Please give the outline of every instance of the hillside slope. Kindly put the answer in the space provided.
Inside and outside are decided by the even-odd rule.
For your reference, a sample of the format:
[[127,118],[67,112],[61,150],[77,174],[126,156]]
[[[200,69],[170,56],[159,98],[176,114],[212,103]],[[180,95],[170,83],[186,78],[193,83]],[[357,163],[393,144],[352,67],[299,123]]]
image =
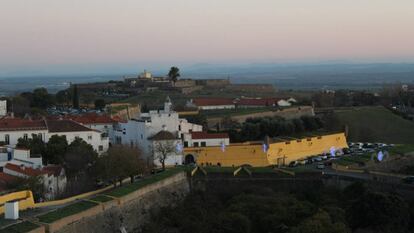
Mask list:
[[354,141],[361,141],[380,142],[400,144],[414,144],[414,122],[402,118],[394,114],[384,107],[358,107],[347,110],[339,110],[335,111],[342,125],[348,125],[349,129],[349,140]]

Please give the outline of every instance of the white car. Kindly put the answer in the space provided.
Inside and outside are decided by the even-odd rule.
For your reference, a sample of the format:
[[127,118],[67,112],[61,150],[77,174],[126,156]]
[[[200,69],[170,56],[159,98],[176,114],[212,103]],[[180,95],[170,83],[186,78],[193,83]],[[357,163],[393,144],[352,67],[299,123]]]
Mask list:
[[326,166],[322,163],[318,163],[317,165],[317,169],[324,169],[325,167]]

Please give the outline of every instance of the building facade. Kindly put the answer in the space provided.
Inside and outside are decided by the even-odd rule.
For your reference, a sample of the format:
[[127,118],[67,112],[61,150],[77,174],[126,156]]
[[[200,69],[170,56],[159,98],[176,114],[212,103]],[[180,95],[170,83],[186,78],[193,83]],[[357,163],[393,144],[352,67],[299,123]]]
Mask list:
[[234,166],[249,165],[255,167],[262,167],[274,165],[282,166],[298,160],[305,159],[310,156],[326,153],[329,153],[332,147],[338,150],[348,147],[345,135],[344,133],[337,133],[328,135],[309,137],[300,139],[282,140],[274,140],[268,143],[260,142],[251,142],[231,144],[223,148],[222,146],[200,147],[190,147],[184,149],[185,161],[189,161],[193,158],[198,165]]
[[5,145],[15,147],[19,138],[33,138],[34,136],[39,137],[46,143],[53,135],[65,136],[69,144],[79,137],[89,144],[100,154],[101,154],[107,151],[109,147],[109,137],[100,131],[89,128],[72,120],[65,119],[57,120],[37,120],[15,119],[0,119],[0,142]]

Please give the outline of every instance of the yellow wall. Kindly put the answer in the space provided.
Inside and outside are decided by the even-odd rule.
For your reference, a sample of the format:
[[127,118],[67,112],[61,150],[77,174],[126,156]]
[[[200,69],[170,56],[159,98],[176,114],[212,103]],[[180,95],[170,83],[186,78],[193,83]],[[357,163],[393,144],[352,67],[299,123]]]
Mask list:
[[21,199],[19,202],[19,210],[24,210],[30,208],[34,208],[35,204],[34,203],[33,195],[31,191],[19,191],[21,192],[16,192],[7,194],[2,196],[0,196],[0,214],[4,213],[4,204],[8,201],[19,199]]
[[185,148],[185,154],[193,154],[196,158],[197,164],[201,165],[206,165],[206,163],[211,163],[212,165],[216,165],[219,163],[223,166],[238,166],[242,165],[247,164],[260,167],[269,165],[266,154],[262,151],[262,145],[230,145],[226,147],[225,152],[221,151],[221,147]]
[[333,145],[336,149],[348,147],[344,133],[338,133],[316,137],[311,137],[298,140],[292,140],[285,142],[270,143],[267,153],[263,152],[262,144],[251,144],[247,143],[243,144],[232,144],[226,147],[224,153],[220,147],[185,148],[185,155],[191,154],[195,157],[197,164],[202,165],[208,164],[226,166],[238,166],[248,164],[255,167],[260,167],[281,164],[281,165],[290,163],[292,161],[303,159],[308,156],[320,154],[325,152],[328,153]]
[[348,147],[345,135],[344,133],[337,133],[339,134],[323,135],[325,136],[304,138],[297,140],[293,140],[286,142],[281,142],[270,144],[268,153],[269,157],[269,164],[278,164],[278,158],[281,163],[285,157],[285,164],[288,164],[292,161],[304,159],[309,156],[314,155],[325,153],[329,153],[331,147],[335,147],[336,149]]

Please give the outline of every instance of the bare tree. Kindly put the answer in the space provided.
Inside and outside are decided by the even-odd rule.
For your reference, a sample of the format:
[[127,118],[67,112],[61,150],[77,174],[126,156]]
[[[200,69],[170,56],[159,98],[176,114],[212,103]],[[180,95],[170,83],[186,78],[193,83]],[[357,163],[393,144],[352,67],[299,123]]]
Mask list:
[[158,159],[162,166],[162,169],[165,170],[165,161],[169,155],[174,154],[176,150],[174,140],[159,140],[161,141],[156,141],[155,140],[153,149],[154,155],[154,159]]

